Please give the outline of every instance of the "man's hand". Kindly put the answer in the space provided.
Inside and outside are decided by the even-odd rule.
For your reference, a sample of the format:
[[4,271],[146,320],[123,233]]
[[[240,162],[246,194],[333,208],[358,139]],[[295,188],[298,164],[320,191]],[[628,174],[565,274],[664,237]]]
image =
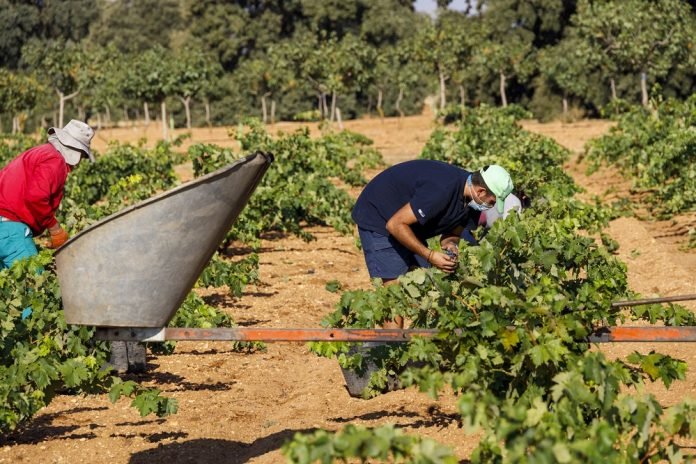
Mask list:
[[440,243],[442,250],[454,258],[456,262],[459,254],[459,246],[460,238],[464,230],[463,226],[458,226],[447,234],[443,234],[441,238]]
[[58,224],[57,224],[49,229],[50,237],[50,243],[47,247],[54,249],[58,248],[68,241],[69,237],[66,231]]
[[454,272],[457,266],[457,259],[446,254],[435,251],[433,251],[430,257],[430,263],[434,266],[446,273],[450,273]]
[[444,252],[450,252],[446,254],[448,254],[453,257],[455,261],[459,254],[459,246],[451,242],[446,244],[442,247]]

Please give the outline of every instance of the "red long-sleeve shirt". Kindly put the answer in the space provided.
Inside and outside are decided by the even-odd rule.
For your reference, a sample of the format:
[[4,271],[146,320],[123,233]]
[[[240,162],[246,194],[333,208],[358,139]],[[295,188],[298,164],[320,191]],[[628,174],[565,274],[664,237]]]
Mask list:
[[59,206],[63,196],[64,186],[70,169],[62,156],[49,142],[28,150],[17,157],[0,171],[0,215],[13,221],[21,222],[29,226],[35,236],[40,235],[44,230],[57,224],[55,213]]

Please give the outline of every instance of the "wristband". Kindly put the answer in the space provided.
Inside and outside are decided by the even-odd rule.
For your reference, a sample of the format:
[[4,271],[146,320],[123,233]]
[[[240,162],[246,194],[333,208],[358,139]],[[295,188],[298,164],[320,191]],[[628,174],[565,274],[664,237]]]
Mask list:
[[431,249],[428,255],[427,260],[428,263],[431,263],[431,258],[434,251],[434,250]]

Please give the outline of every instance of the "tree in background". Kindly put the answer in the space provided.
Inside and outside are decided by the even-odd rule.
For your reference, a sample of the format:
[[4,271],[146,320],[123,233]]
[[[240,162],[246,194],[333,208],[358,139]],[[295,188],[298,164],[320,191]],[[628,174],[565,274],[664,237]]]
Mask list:
[[96,0],[51,0],[35,1],[13,0],[0,0],[0,67],[8,67],[13,70],[19,67],[22,48],[33,39],[44,41],[50,41],[54,40],[79,42],[89,33],[89,29],[94,20],[99,16],[100,9]]
[[179,98],[184,106],[186,119],[186,127],[191,130],[191,116],[190,107],[191,99],[200,95],[203,90],[211,86],[213,81],[219,78],[223,70],[215,59],[200,49],[192,48],[184,48],[179,50],[174,54],[170,72],[171,72],[172,87],[171,92]]
[[438,80],[440,109],[446,107],[446,84],[458,67],[458,56],[463,45],[463,38],[466,32],[449,21],[438,21],[427,25],[420,29],[414,38],[411,51],[414,60],[420,63],[436,75]]
[[486,19],[490,27],[494,26],[496,30],[502,34],[511,32],[522,40],[531,42],[532,46],[537,49],[555,45],[564,37],[566,28],[570,25],[570,18],[576,10],[576,0],[477,0],[476,5],[480,16]]
[[[111,124],[111,109],[125,103],[123,90],[125,74],[129,70],[124,68],[125,56],[113,46],[107,47],[90,47],[86,52],[82,70],[83,81],[81,86],[85,89],[80,96],[82,103],[89,111],[89,115],[96,113],[97,127],[101,128],[103,122]],[[105,116],[105,121],[102,120],[102,111]],[[127,115],[127,109],[123,113]]]
[[[392,80],[392,85],[397,89],[397,94],[394,105],[396,111],[401,118],[405,116],[401,106],[406,93],[410,92],[417,94],[422,76],[421,70],[417,62],[411,59],[408,48],[402,46],[392,50],[392,53],[387,55],[391,68]],[[421,105],[417,107],[419,110],[422,105],[422,100]]]
[[271,47],[265,56],[244,61],[235,72],[236,91],[243,91],[249,94],[260,104],[263,123],[274,123],[276,118],[276,104],[277,100],[283,92],[290,89],[295,78],[293,68],[286,55],[287,47],[283,46]]
[[338,109],[337,98],[339,92],[346,93],[357,93],[364,89],[368,89],[372,84],[375,78],[375,71],[377,64],[377,50],[373,47],[366,44],[353,35],[348,35],[339,43],[338,52],[339,59],[334,63],[332,70],[336,87],[332,89],[332,120],[339,118],[341,113]]
[[123,53],[143,52],[157,45],[165,48],[169,47],[173,32],[182,29],[184,25],[181,17],[179,0],[113,0],[102,3],[101,16],[92,26],[89,38],[90,43],[105,46],[110,45],[114,46]]
[[302,0],[303,12],[308,20],[307,22],[311,30],[319,36],[333,35],[339,39],[346,35],[351,34],[357,35],[362,21],[362,17],[367,10],[368,6],[368,2],[363,2],[359,0]]
[[562,94],[563,115],[568,115],[568,100],[569,96],[581,97],[586,94],[588,85],[588,76],[590,72],[593,51],[587,43],[574,37],[570,37],[563,40],[555,46],[543,48],[538,55],[539,71],[552,85],[554,89]]
[[160,103],[161,112],[162,136],[164,140],[168,140],[167,121],[166,98],[173,95],[177,79],[174,75],[173,58],[171,52],[160,46],[156,46],[146,52],[133,56],[128,64],[129,70],[125,77],[124,88],[127,94],[147,105],[147,102],[156,102]]
[[371,45],[378,48],[389,47],[400,45],[407,39],[413,36],[423,22],[424,16],[415,13],[412,0],[373,0],[366,4],[370,7],[364,11],[359,28],[359,37]]
[[479,46],[474,55],[473,63],[482,77],[488,74],[497,75],[499,83],[499,93],[502,107],[506,107],[508,103],[507,94],[507,83],[512,77],[517,77],[523,80],[533,72],[534,68],[533,48],[531,42],[527,42],[518,37],[511,35],[502,36],[492,33]]
[[34,6],[23,2],[18,4],[9,0],[0,0],[0,41],[0,66],[16,69],[20,60],[22,47],[33,35],[40,22],[39,17]]
[[23,121],[26,120],[26,113],[30,112],[36,105],[38,99],[43,89],[39,83],[34,77],[0,68],[0,114],[7,113],[12,115],[12,134],[18,133],[23,131]]
[[[55,115],[77,112],[79,118],[95,112],[98,125],[118,107],[127,121],[130,108],[144,106],[146,123],[150,122],[149,102],[132,83],[142,77],[127,57],[159,48],[172,55],[172,71],[181,81],[170,83],[167,97],[177,97],[183,104],[173,106],[174,115],[190,127],[192,118],[203,117],[203,108],[189,108],[197,97],[204,103],[206,123],[234,123],[252,114],[272,123],[279,118],[312,117],[311,108],[317,108],[324,119],[336,120],[339,106],[351,118],[377,107],[379,115],[418,111],[427,93],[433,91],[442,107],[458,93],[459,103],[498,101],[504,106],[511,100],[540,111],[540,118],[555,113],[572,98],[581,106],[595,112],[618,94],[639,95],[646,104],[650,82],[660,83],[662,95],[690,96],[696,77],[696,66],[692,66],[694,3],[683,0],[470,0],[465,13],[447,10],[448,0],[439,1],[435,17],[414,11],[414,0],[267,0],[141,0],[0,0],[0,68],[31,70],[47,89],[56,89],[61,100]],[[70,59],[47,58],[43,48],[62,54],[75,47],[92,55],[74,67]],[[559,43],[572,37],[584,53],[563,54]],[[41,107],[27,123],[34,127],[54,105],[40,101]],[[205,50],[214,63],[197,62],[198,56],[186,50]],[[220,73],[215,82],[207,82],[208,64],[214,64]],[[71,67],[68,80],[64,71],[52,72],[50,68]],[[570,57],[582,58],[581,65],[571,61]],[[641,76],[641,87],[635,85],[635,76]],[[534,65],[543,62],[545,70]]]
[[615,66],[620,72],[640,74],[641,101],[644,106],[648,106],[647,76],[657,81],[667,75],[671,68],[685,58],[688,52],[688,46],[694,33],[693,14],[685,2],[677,0],[635,0],[596,2],[581,0],[578,5],[578,10],[574,20],[579,35]]
[[189,25],[188,32],[192,39],[217,56],[220,63],[226,71],[233,71],[241,60],[253,57],[258,53],[263,55],[270,46],[293,36],[294,32],[305,23],[301,2],[290,2],[279,0],[273,0],[261,2],[250,0],[243,0],[232,2],[221,0],[208,0],[194,1],[187,1],[185,20]]
[[459,94],[460,104],[465,105],[470,88],[475,87],[475,83],[479,76],[476,69],[475,55],[478,46],[485,38],[485,31],[479,18],[473,17],[458,12],[442,11],[439,20],[445,28],[451,31],[456,38],[455,47],[452,51],[454,58],[455,66],[451,76],[451,82],[456,88]]
[[374,89],[377,93],[376,110],[380,118],[384,118],[383,104],[385,91],[392,85],[394,78],[393,58],[395,55],[395,50],[392,48],[385,48],[375,52],[375,67],[373,71],[374,75],[372,80]]
[[70,41],[66,42],[55,40],[44,42],[34,40],[26,45],[22,51],[22,56],[25,66],[42,80],[47,87],[51,88],[58,94],[58,115],[57,122],[59,127],[63,127],[64,121],[65,103],[78,95],[85,83],[84,73],[85,53],[81,46]]

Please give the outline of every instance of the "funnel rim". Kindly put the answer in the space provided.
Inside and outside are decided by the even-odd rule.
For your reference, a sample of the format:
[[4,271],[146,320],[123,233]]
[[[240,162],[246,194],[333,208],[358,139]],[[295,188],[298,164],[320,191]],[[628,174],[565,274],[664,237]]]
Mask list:
[[84,229],[72,237],[53,254],[56,258],[69,244],[73,243],[81,237],[93,230],[97,229],[130,212],[160,201],[178,193],[193,188],[197,185],[216,179],[225,175],[232,171],[237,169],[246,164],[254,161],[261,157],[266,164],[270,164],[274,159],[273,154],[258,151],[239,159],[215,171],[158,194],[114,213],[104,218]]

